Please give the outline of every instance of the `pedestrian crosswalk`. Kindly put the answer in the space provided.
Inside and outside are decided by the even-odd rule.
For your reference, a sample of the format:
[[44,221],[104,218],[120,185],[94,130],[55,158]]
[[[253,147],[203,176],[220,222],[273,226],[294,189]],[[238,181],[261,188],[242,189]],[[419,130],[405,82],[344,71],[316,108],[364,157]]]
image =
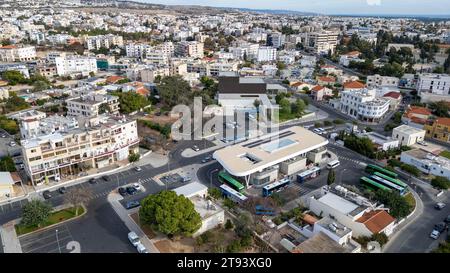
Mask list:
[[310,189],[303,187],[297,183],[293,182],[295,183],[290,183],[288,186],[288,188],[291,188],[299,192],[299,195],[305,195],[309,193],[310,191],[311,193],[311,189]]

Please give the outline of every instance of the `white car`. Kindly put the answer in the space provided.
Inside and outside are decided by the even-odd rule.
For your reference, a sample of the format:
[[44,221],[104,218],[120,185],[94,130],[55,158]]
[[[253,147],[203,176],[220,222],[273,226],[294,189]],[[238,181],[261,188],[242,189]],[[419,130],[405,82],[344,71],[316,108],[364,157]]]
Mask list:
[[128,237],[129,241],[133,244],[133,246],[137,247],[139,243],[140,244],[141,243],[138,235],[134,232],[130,232],[129,234],[128,232]]
[[136,246],[137,249],[139,253],[149,253],[145,247],[140,241]]
[[11,140],[10,145],[12,147],[16,146],[16,144],[13,140],[12,142]]
[[141,167],[137,166],[136,165],[135,169],[138,173],[139,172],[142,170]]
[[136,190],[140,191],[142,188],[138,183],[134,183],[133,186]]
[[436,240],[439,238],[440,234],[440,232],[436,230],[433,230],[430,235],[430,237]]

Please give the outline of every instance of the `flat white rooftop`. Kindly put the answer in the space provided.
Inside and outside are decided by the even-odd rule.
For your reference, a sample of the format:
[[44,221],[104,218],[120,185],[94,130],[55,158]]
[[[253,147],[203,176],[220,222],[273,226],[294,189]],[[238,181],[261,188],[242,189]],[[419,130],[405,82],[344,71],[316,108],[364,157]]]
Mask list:
[[324,138],[310,131],[298,126],[294,126],[287,129],[259,137],[241,143],[226,147],[213,153],[213,156],[231,175],[240,177],[252,174],[258,172],[292,158],[306,153],[321,147],[327,145],[328,141]]
[[420,129],[406,125],[402,125],[395,128],[393,129],[396,131],[398,131],[402,133],[410,135],[419,133],[424,132],[426,131],[421,129]]
[[204,185],[198,182],[193,182],[188,184],[174,189],[177,195],[183,195],[187,198],[190,198],[196,195],[202,195],[203,192],[207,191],[207,187]]
[[317,200],[339,211],[343,214],[348,214],[353,211],[359,207],[358,205],[332,193],[327,193]]

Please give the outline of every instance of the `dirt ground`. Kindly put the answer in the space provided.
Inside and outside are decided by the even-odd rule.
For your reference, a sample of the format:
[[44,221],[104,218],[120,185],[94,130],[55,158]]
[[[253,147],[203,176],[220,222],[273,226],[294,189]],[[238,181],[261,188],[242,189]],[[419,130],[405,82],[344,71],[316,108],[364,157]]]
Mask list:
[[130,217],[140,226],[143,231],[147,236],[150,239],[152,239],[156,237],[156,233],[148,226],[146,225],[142,225],[144,226],[139,225],[138,213],[135,213],[130,215]]
[[175,241],[168,239],[161,240],[155,243],[155,247],[157,247],[161,253],[195,253],[195,239],[191,238],[182,238],[182,239]]

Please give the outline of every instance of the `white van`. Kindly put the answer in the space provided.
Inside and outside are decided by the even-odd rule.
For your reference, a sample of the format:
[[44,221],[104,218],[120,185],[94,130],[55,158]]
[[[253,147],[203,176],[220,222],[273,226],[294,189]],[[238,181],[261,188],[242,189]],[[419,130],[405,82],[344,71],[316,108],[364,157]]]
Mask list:
[[136,247],[138,252],[141,253],[149,253],[143,244],[139,242]]
[[339,160],[334,160],[330,162],[327,164],[327,169],[333,169],[339,166],[340,164]]

